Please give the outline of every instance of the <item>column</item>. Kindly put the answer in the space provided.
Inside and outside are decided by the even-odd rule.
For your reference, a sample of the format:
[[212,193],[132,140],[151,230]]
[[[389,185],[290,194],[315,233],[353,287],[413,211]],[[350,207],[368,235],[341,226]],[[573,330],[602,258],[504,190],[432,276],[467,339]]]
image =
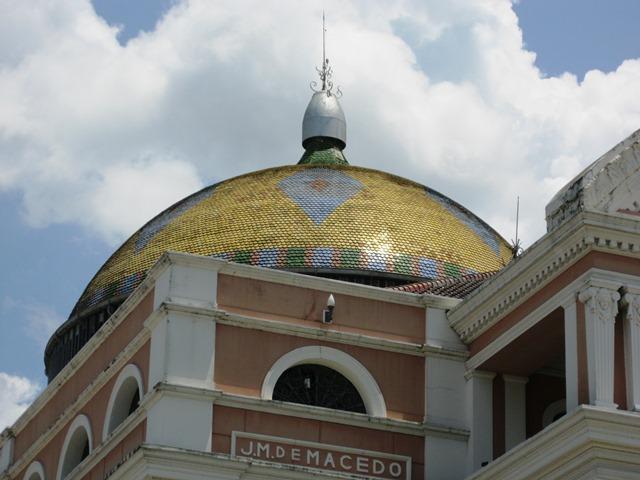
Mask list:
[[575,294],[563,304],[564,316],[565,350],[565,368],[566,412],[570,412],[578,406],[578,369],[577,338],[577,308]]
[[585,304],[585,314],[587,345],[587,358],[589,393],[589,401],[593,405],[615,409],[617,405],[613,402],[614,386],[614,333],[615,319],[618,309],[618,302],[620,295],[617,291],[611,288],[599,287],[588,287],[579,293],[579,300]]
[[529,378],[512,375],[503,375],[505,390],[505,452],[509,450],[522,442],[526,439],[526,384]]
[[640,294],[628,292],[624,294],[623,300],[626,307],[626,312],[624,320],[625,363],[625,367],[627,384],[627,397],[628,409],[636,411],[640,411]]
[[496,373],[479,371],[474,371],[467,374],[467,410],[470,427],[470,433],[468,453],[468,473],[474,472],[493,459],[493,379]]

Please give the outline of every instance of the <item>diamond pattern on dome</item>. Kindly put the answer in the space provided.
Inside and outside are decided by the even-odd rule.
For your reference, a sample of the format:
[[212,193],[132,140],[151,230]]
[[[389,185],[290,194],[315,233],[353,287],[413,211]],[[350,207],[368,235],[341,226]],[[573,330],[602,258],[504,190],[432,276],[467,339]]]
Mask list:
[[341,171],[322,168],[314,168],[297,172],[279,182],[278,187],[292,200],[299,206],[316,225],[320,225],[333,211],[360,191],[363,187],[362,183]]
[[482,240],[489,247],[498,255],[500,255],[500,248],[498,240],[494,232],[486,225],[482,223],[479,219],[463,209],[460,205],[456,204],[448,198],[426,187],[425,188],[426,194],[445,208],[459,220],[476,233]]
[[127,295],[141,282],[149,268],[168,250],[211,256],[234,262],[295,271],[312,270],[390,274],[433,280],[501,269],[512,257],[509,245],[472,213],[442,195],[414,182],[381,172],[355,167],[334,165],[321,167],[301,165],[281,167],[255,172],[228,180],[190,196],[159,215],[131,237],[105,264],[86,288],[76,306],[78,312],[113,297]]

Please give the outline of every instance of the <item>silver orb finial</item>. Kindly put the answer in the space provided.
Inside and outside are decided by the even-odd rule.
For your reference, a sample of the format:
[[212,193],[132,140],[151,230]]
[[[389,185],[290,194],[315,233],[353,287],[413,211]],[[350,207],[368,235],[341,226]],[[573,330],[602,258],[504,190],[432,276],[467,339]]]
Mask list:
[[321,68],[316,67],[321,82],[320,89],[316,81],[311,82],[311,87],[314,93],[308,105],[303,118],[302,139],[302,145],[306,148],[309,139],[319,137],[336,140],[337,146],[342,150],[346,145],[346,123],[344,114],[338,100],[342,94],[339,88],[333,93],[332,69],[326,56],[325,28],[325,15],[323,10],[323,56]]

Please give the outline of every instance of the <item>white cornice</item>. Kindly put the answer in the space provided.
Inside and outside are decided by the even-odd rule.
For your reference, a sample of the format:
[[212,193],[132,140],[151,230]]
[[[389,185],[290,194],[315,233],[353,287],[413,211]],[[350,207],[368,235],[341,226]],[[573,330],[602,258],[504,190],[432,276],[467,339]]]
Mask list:
[[467,344],[473,340],[551,281],[556,276],[590,251],[598,251],[640,258],[640,221],[618,215],[589,212],[582,212],[558,229],[548,233],[526,251],[524,255],[512,262],[448,313],[448,318],[451,326]]
[[[330,422],[378,430],[390,431],[417,436],[440,436],[457,439],[466,439],[469,435],[469,431],[455,426],[451,426],[430,422],[417,422],[388,418],[375,417],[367,415],[313,406],[264,399],[228,393],[214,388],[202,388],[164,383],[156,385],[155,390],[161,394],[165,394],[201,400],[208,397],[213,404],[223,406],[310,419]],[[153,398],[148,405],[153,403]]]
[[315,327],[276,320],[266,319],[231,313],[202,304],[197,306],[191,301],[187,303],[183,302],[179,299],[174,299],[169,302],[163,302],[160,306],[145,322],[145,327],[151,329],[155,323],[169,311],[173,311],[188,315],[204,316],[213,319],[220,324],[243,328],[252,329],[273,333],[351,345],[417,356],[436,357],[443,357],[463,361],[468,358],[468,352],[457,349],[449,349],[444,347],[408,342],[370,335],[332,330],[321,326]]

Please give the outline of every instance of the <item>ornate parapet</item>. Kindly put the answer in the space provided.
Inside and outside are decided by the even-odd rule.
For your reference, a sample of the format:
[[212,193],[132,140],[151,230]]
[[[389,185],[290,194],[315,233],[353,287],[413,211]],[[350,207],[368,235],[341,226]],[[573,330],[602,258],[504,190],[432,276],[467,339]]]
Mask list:
[[547,232],[554,230],[572,218],[581,211],[589,211],[607,213],[618,213],[637,216],[640,221],[640,185],[640,130],[638,130],[594,162],[556,194],[546,207]]

